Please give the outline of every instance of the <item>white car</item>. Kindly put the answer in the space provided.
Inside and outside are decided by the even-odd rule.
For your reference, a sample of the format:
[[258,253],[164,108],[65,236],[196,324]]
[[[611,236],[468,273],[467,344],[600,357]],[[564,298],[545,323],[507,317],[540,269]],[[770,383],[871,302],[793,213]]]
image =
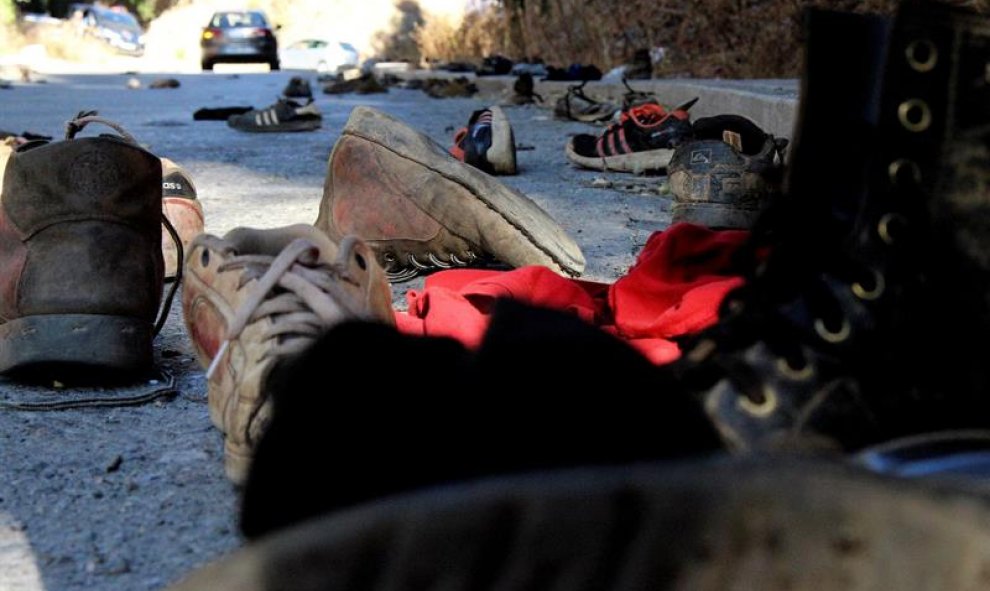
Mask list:
[[320,73],[336,73],[341,66],[357,66],[359,62],[358,52],[350,43],[330,41],[319,39],[305,39],[293,43],[283,48],[280,52],[281,68],[286,69],[314,70]]

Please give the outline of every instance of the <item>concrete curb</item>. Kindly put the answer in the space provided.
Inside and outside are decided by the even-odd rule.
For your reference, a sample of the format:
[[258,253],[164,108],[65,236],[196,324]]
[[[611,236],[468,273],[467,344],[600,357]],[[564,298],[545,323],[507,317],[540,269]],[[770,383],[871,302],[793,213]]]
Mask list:
[[[798,82],[792,79],[774,80],[711,80],[680,79],[676,80],[631,80],[630,85],[637,91],[654,92],[665,105],[672,106],[683,103],[695,98],[699,99],[691,111],[694,118],[725,114],[737,114],[750,118],[767,132],[779,137],[792,138],[798,104]],[[482,96],[495,100],[507,98],[512,94],[513,77],[482,77],[474,80]],[[601,82],[588,82],[584,89],[585,94],[597,100],[609,101],[620,104],[626,89],[621,83]],[[551,108],[574,82],[536,81],[534,91],[544,98],[543,106]]]

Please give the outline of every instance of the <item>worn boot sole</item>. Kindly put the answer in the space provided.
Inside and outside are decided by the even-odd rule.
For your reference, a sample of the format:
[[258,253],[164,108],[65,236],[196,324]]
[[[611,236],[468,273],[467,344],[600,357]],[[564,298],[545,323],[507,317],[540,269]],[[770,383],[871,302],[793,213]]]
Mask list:
[[671,217],[674,222],[687,222],[713,228],[751,228],[761,212],[756,209],[747,209],[735,207],[722,203],[707,204],[701,203],[675,203],[671,210]]
[[172,591],[332,590],[336,591],[434,589],[452,591],[517,590],[787,590],[791,591],[985,589],[990,568],[990,511],[983,497],[915,481],[895,480],[836,463],[779,460],[759,462],[720,461],[577,470],[487,481],[392,498],[317,519],[273,535],[193,574]]
[[602,157],[596,156],[592,157],[580,155],[574,150],[573,142],[568,142],[566,149],[567,158],[572,162],[582,167],[595,170],[638,173],[662,170],[666,169],[674,154],[674,149],[662,149]]
[[499,175],[516,175],[517,169],[514,136],[510,123],[502,110],[497,107],[492,107],[492,144],[486,154],[486,158],[493,168],[495,173]]
[[0,373],[15,371],[29,371],[34,368],[63,366],[75,369],[88,367],[135,373],[147,370],[151,366],[153,329],[151,323],[136,318],[102,315],[67,314],[26,316],[0,324]]

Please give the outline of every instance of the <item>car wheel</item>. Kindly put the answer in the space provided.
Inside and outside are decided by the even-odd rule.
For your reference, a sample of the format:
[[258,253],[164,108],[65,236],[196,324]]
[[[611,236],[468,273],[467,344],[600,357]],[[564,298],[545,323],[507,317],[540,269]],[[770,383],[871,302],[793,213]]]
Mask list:
[[214,66],[213,62],[212,62],[208,60],[203,60],[201,63],[202,70],[207,71],[212,71]]
[[279,60],[276,59],[269,62],[270,69],[271,71],[275,71],[280,70],[280,64]]

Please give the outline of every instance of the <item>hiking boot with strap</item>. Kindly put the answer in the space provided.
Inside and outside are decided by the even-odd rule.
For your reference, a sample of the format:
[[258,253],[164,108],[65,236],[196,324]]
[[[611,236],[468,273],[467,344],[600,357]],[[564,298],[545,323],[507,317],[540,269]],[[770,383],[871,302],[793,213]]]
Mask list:
[[442,146],[392,117],[368,107],[355,107],[331,154],[316,226],[336,241],[349,234],[361,236],[376,252],[391,281],[404,281],[429,270],[482,264],[493,260],[513,266],[544,265],[561,274],[578,275],[584,270],[584,259],[578,246],[546,212],[531,200],[488,175],[453,158]]
[[784,153],[789,140],[767,134],[749,119],[736,115],[720,115],[696,120],[694,124],[694,140],[682,144],[675,150],[668,168],[669,184],[675,199],[671,214],[671,223],[687,222],[722,229],[749,229],[769,202],[781,189]]
[[[0,207],[0,372],[25,372],[46,379],[84,376],[121,375],[143,372],[152,366],[152,342],[163,285],[162,230],[162,166],[159,158],[145,150],[122,128],[91,113],[84,113],[69,123],[65,141],[35,141],[22,145],[11,154],[6,167]],[[75,138],[76,134],[92,122],[108,125],[121,135]]]
[[986,76],[990,62],[990,27],[985,17],[937,3],[905,2],[892,26],[880,18],[827,12],[811,13],[797,140],[786,195],[757,222],[752,252],[770,251],[742,287],[723,301],[720,323],[688,344],[678,370],[680,382],[698,391],[706,409],[728,444],[743,451],[767,447],[825,447],[849,450],[899,436],[945,428],[988,427],[990,381],[985,361],[990,357],[990,255],[990,96]]
[[194,240],[185,259],[183,306],[185,322],[200,363],[207,369],[209,411],[213,424],[225,434],[225,464],[227,476],[236,483],[242,482],[249,468],[252,450],[267,425],[271,406],[264,387],[269,374],[283,360],[302,351],[327,329],[346,320],[362,320],[393,324],[390,289],[368,246],[355,237],[344,237],[338,246],[310,225],[299,225],[269,230],[234,229],[221,239],[204,233]]
[[619,109],[611,103],[598,101],[586,95],[583,90],[587,82],[582,82],[581,84],[569,86],[565,95],[556,101],[554,112],[555,116],[562,119],[580,121],[589,123],[610,120]]

